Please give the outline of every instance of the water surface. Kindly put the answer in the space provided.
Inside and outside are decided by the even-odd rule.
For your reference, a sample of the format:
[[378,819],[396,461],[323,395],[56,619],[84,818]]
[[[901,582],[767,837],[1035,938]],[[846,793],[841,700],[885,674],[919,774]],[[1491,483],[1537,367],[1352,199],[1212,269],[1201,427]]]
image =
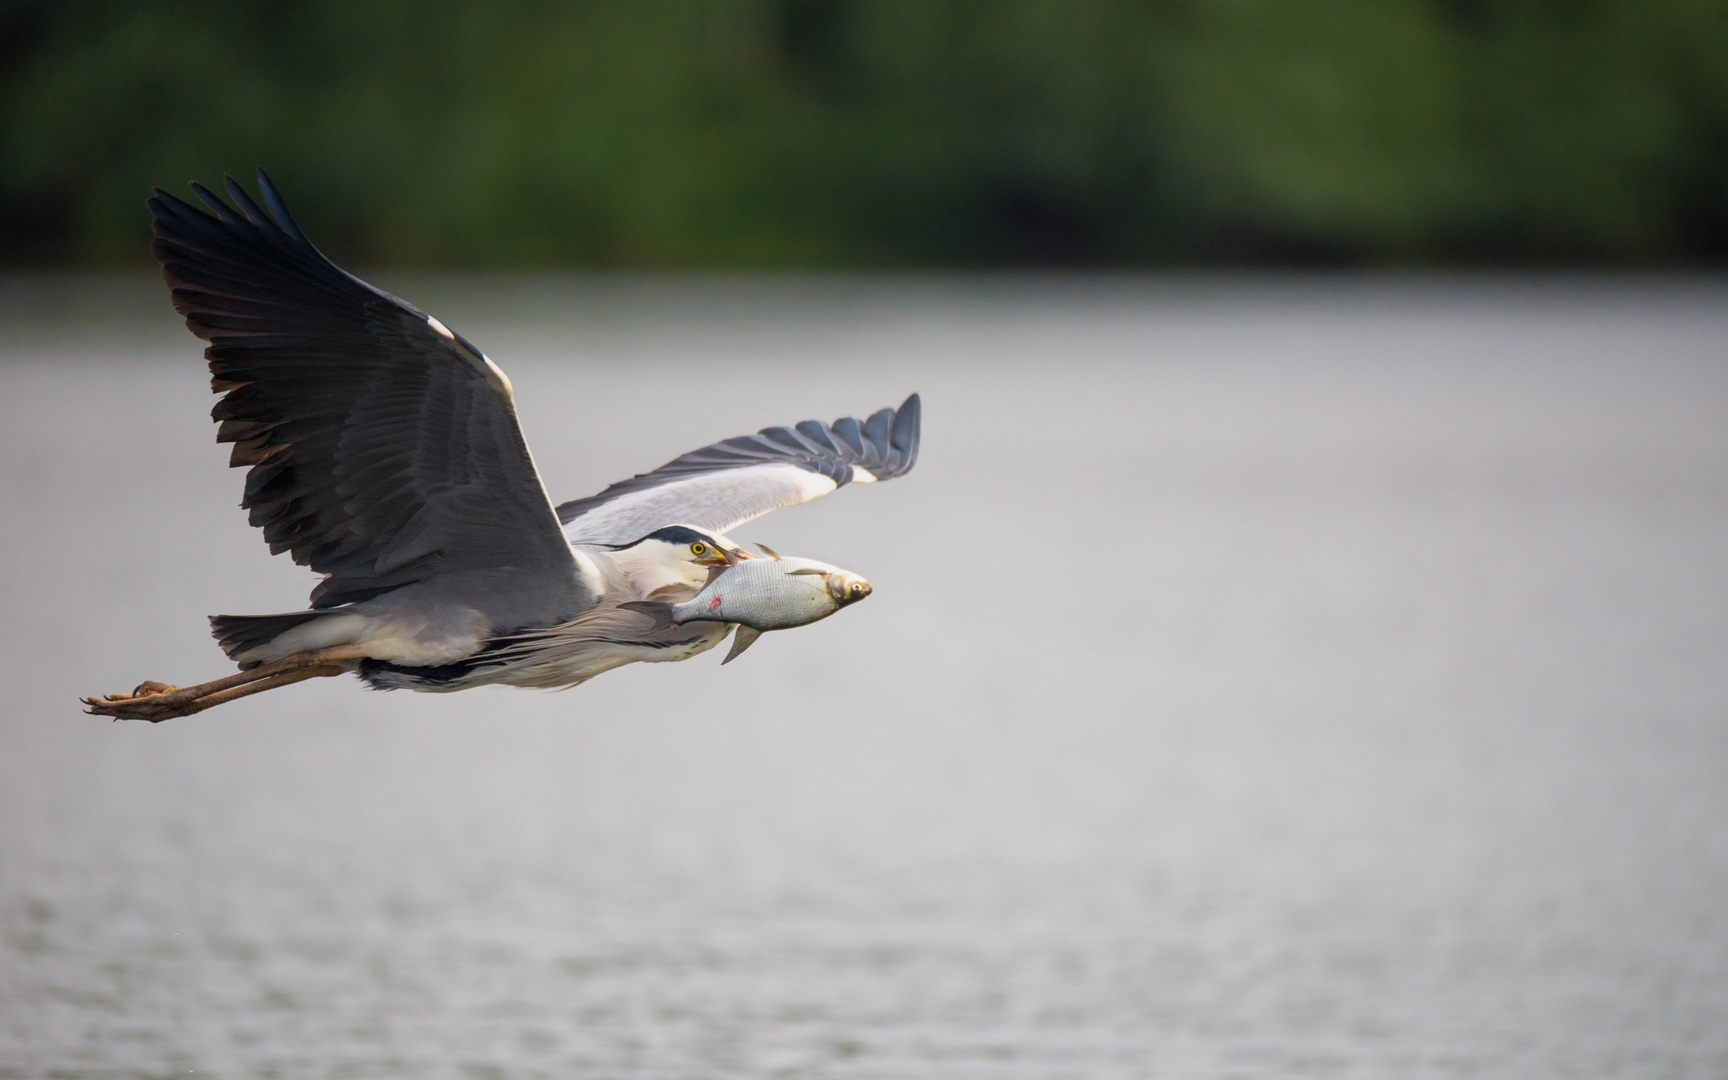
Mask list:
[[312,580],[248,529],[213,429],[199,351],[149,283],[9,280],[0,287],[0,883],[0,1077],[1132,1077],[1723,1077],[1728,1066],[1728,292],[1713,283],[1509,282],[403,280],[396,287],[488,350],[515,379],[524,426],[555,500],[579,496],[706,442],[769,424],[856,413],[925,394],[925,455],[912,476],[773,515],[736,534],[866,573],[876,595],[821,625],[768,637],[736,664],[635,665],[563,694],[490,688],[449,696],[366,693],[351,679],[319,680],[155,727],[80,716],[75,694],[222,674],[203,616],[299,608]]

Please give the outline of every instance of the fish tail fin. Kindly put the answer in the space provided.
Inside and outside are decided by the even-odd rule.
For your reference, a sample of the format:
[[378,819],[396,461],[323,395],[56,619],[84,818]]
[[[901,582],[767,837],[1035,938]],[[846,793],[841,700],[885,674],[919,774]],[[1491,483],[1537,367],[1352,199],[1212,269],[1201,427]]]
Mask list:
[[654,624],[648,632],[653,633],[678,625],[673,615],[673,605],[664,602],[644,601],[631,601],[618,604],[619,609],[643,615],[653,620]]

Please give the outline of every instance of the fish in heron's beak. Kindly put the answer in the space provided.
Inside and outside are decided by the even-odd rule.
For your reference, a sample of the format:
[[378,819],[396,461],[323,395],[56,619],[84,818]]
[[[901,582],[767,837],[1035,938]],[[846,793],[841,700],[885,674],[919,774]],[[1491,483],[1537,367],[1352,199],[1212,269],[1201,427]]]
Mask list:
[[737,623],[733,646],[724,663],[736,658],[765,631],[787,629],[815,622],[871,594],[871,585],[859,575],[815,560],[781,558],[770,551],[767,557],[752,557],[724,570],[713,570],[697,596],[681,604],[647,601],[622,602],[619,607],[648,617],[653,623],[646,633],[653,633],[688,622],[701,621]]
[[859,575],[815,560],[753,557],[723,570],[711,569],[709,579],[693,599],[677,604],[643,601],[620,603],[620,608],[644,614],[654,620],[653,632],[690,621],[734,622],[761,631],[792,628],[814,622],[869,595],[872,587]]

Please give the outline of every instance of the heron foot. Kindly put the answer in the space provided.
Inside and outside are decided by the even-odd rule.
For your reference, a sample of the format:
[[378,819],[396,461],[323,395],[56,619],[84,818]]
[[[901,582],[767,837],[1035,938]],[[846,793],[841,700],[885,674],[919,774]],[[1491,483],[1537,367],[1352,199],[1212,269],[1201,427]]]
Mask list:
[[231,676],[185,687],[148,680],[138,685],[133,692],[81,698],[88,714],[158,723],[164,720],[194,714],[231,700],[312,678],[338,675],[349,669],[347,662],[360,654],[354,647],[335,647],[294,654],[281,660],[258,665]]
[[202,710],[196,709],[182,711],[178,707],[186,703],[177,696],[182,687],[146,679],[130,693],[120,693],[80,699],[89,714],[109,716],[116,719],[138,719],[156,722]]

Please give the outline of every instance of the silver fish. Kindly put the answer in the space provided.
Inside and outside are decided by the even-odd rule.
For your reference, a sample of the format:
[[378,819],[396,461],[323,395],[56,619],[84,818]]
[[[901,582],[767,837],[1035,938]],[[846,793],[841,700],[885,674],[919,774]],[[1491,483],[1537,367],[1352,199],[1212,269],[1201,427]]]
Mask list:
[[677,604],[644,601],[626,602],[619,607],[655,619],[655,630],[695,621],[738,623],[732,647],[722,664],[730,662],[757,640],[763,632],[810,624],[870,595],[872,586],[861,576],[815,560],[781,557],[764,547],[771,557],[738,558],[729,566],[715,571],[693,599]]

